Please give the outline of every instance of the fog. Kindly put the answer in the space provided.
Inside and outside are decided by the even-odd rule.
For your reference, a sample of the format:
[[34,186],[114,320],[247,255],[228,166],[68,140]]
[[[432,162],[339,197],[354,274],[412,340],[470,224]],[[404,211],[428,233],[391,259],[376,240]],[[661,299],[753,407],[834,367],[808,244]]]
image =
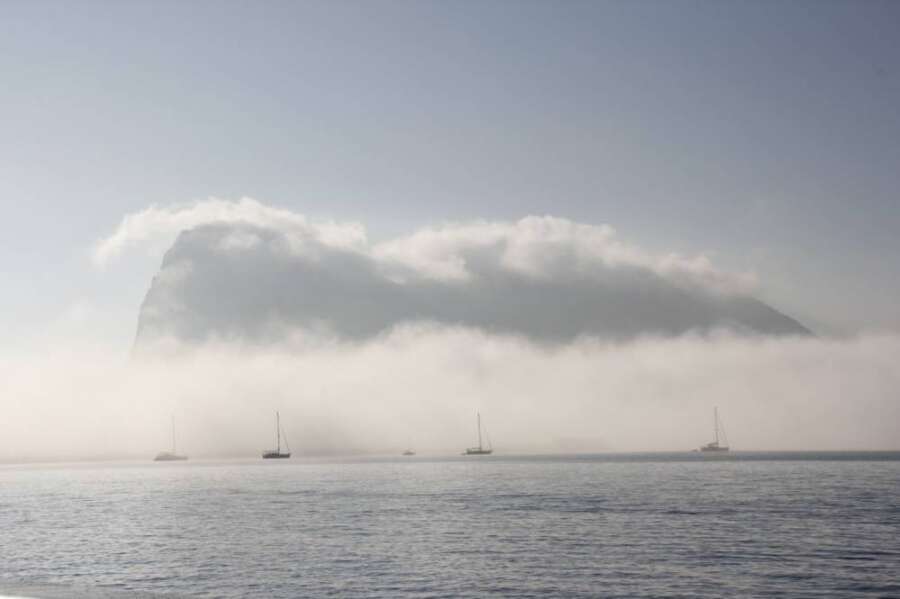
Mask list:
[[255,456],[272,444],[273,410],[279,410],[294,456],[398,453],[409,444],[421,454],[454,454],[475,442],[475,411],[480,410],[496,453],[690,450],[712,438],[712,406],[718,406],[732,447],[739,450],[812,449],[900,449],[899,338],[891,336],[844,339],[739,337],[729,333],[641,339],[618,343],[587,338],[547,347],[516,336],[488,334],[476,329],[421,323],[402,326],[365,342],[348,342],[298,330],[284,343],[264,346],[223,341],[191,346],[167,339],[133,357],[123,356],[120,349],[60,344],[41,354],[0,357],[4,412],[0,424],[0,461],[97,458],[148,458],[170,446],[170,416],[176,415],[180,451],[199,457]]

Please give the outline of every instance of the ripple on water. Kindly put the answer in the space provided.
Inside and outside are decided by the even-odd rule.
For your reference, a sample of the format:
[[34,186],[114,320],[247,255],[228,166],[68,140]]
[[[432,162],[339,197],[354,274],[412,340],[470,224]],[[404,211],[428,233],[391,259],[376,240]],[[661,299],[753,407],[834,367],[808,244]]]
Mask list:
[[579,456],[571,458],[433,462],[345,461],[334,467],[297,461],[287,468],[225,464],[187,464],[182,468],[104,466],[0,469],[0,589],[24,581],[114,591],[196,597],[398,596],[459,597],[507,596],[628,597],[642,596],[881,597],[900,594],[900,461],[796,461],[602,460]]

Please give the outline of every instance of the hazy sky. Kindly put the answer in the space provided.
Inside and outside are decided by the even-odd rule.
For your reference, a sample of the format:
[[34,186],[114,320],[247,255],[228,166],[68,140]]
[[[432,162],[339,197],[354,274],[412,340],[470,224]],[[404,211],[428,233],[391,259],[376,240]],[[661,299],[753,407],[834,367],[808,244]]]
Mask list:
[[722,268],[758,273],[762,298],[818,331],[900,330],[898,259],[900,245],[900,6],[895,2],[265,2],[6,2],[0,6],[0,260],[4,283],[0,304],[6,347],[47,326],[74,326],[74,332],[130,341],[140,301],[159,263],[159,255],[131,257],[99,270],[90,264],[90,247],[113,231],[123,215],[157,204],[247,196],[316,217],[366,222],[371,238],[385,237],[446,220],[515,219],[528,214],[552,214],[582,222],[613,225],[622,236],[654,251],[708,252]]

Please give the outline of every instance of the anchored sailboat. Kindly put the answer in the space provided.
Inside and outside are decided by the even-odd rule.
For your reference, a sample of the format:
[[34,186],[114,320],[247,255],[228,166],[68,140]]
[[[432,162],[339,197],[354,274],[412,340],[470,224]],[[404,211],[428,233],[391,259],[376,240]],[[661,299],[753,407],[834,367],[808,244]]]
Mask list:
[[285,441],[286,451],[282,453],[281,445],[282,430],[280,426],[280,417],[279,412],[276,411],[275,431],[276,433],[276,448],[273,450],[267,450],[262,453],[262,458],[267,459],[279,459],[290,458],[291,454],[286,435],[284,441]]
[[490,455],[492,452],[492,447],[488,438],[488,448],[483,447],[482,440],[482,436],[480,412],[477,412],[478,446],[476,447],[471,447],[466,449],[464,455]]
[[[717,407],[714,407],[714,418],[715,440],[699,448],[701,452],[726,452],[730,450],[728,444],[727,437],[725,434],[724,428],[718,416]],[[720,443],[720,428],[721,430],[722,443]]]
[[170,453],[169,451],[159,453],[154,459],[154,461],[181,461],[189,459],[186,455],[178,455],[176,451],[175,419],[173,414],[172,419],[172,449]]

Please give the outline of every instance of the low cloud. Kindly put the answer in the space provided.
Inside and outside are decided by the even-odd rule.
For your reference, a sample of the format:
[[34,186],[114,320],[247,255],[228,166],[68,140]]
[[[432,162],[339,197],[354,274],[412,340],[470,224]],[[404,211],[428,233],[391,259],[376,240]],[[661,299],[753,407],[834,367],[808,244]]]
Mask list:
[[600,269],[631,269],[648,271],[665,278],[688,285],[701,285],[723,292],[744,293],[752,290],[757,283],[754,275],[728,273],[715,269],[707,256],[701,255],[688,258],[675,253],[655,255],[620,240],[611,226],[582,224],[561,218],[529,216],[514,222],[494,222],[480,221],[426,228],[404,237],[379,243],[372,248],[372,255],[387,269],[403,267],[421,277],[450,281],[467,281],[478,276],[479,256],[494,254],[498,269],[536,279],[550,279],[562,273],[590,275]]
[[419,325],[401,327],[366,342],[338,342],[297,330],[286,343],[265,347],[235,343],[185,344],[168,339],[132,361],[102,350],[55,350],[38,357],[3,358],[4,419],[0,420],[0,460],[90,457],[149,457],[169,445],[169,415],[176,414],[181,448],[193,456],[256,456],[271,443],[272,412],[280,409],[290,443],[298,457],[328,454],[397,453],[410,443],[422,454],[454,454],[474,442],[474,411],[480,410],[497,453],[688,450],[711,440],[711,408],[718,405],[732,446],[737,449],[900,449],[900,376],[895,366],[900,354],[900,338],[868,337],[840,341],[811,338],[746,338],[727,334],[611,343],[585,339],[551,348],[516,336],[488,334],[472,328]]
[[[576,272],[589,271],[598,266],[646,269],[662,276],[692,284],[701,284],[726,292],[750,292],[758,283],[753,273],[729,273],[715,268],[708,256],[702,254],[688,257],[676,253],[654,254],[621,240],[611,226],[584,224],[550,216],[528,216],[514,222],[477,221],[424,228],[409,235],[372,244],[368,241],[364,225],[354,222],[314,221],[299,213],[270,206],[251,198],[234,201],[211,198],[205,201],[167,206],[155,205],[124,217],[114,232],[96,243],[92,253],[93,264],[101,267],[128,250],[147,245],[168,248],[180,233],[205,225],[246,225],[278,233],[286,239],[288,248],[301,254],[312,245],[358,252],[367,256],[398,277],[417,277],[440,280],[466,280],[476,275],[469,260],[471,255],[490,251],[498,253],[498,264],[506,270],[534,277],[551,276],[561,268]],[[239,232],[223,241],[222,250],[250,247],[257,241],[251,234]]]
[[[161,252],[170,246],[179,233],[208,223],[233,224],[247,224],[266,229],[277,230],[296,239],[300,245],[306,240],[314,240],[326,246],[362,249],[366,247],[366,234],[364,228],[356,223],[339,223],[332,221],[313,222],[303,215],[291,211],[268,206],[249,197],[234,201],[212,198],[201,202],[163,206],[153,205],[141,211],[126,215],[112,234],[99,240],[94,246],[91,256],[95,266],[102,267],[128,250],[149,246]],[[235,243],[242,242],[235,238]]]

